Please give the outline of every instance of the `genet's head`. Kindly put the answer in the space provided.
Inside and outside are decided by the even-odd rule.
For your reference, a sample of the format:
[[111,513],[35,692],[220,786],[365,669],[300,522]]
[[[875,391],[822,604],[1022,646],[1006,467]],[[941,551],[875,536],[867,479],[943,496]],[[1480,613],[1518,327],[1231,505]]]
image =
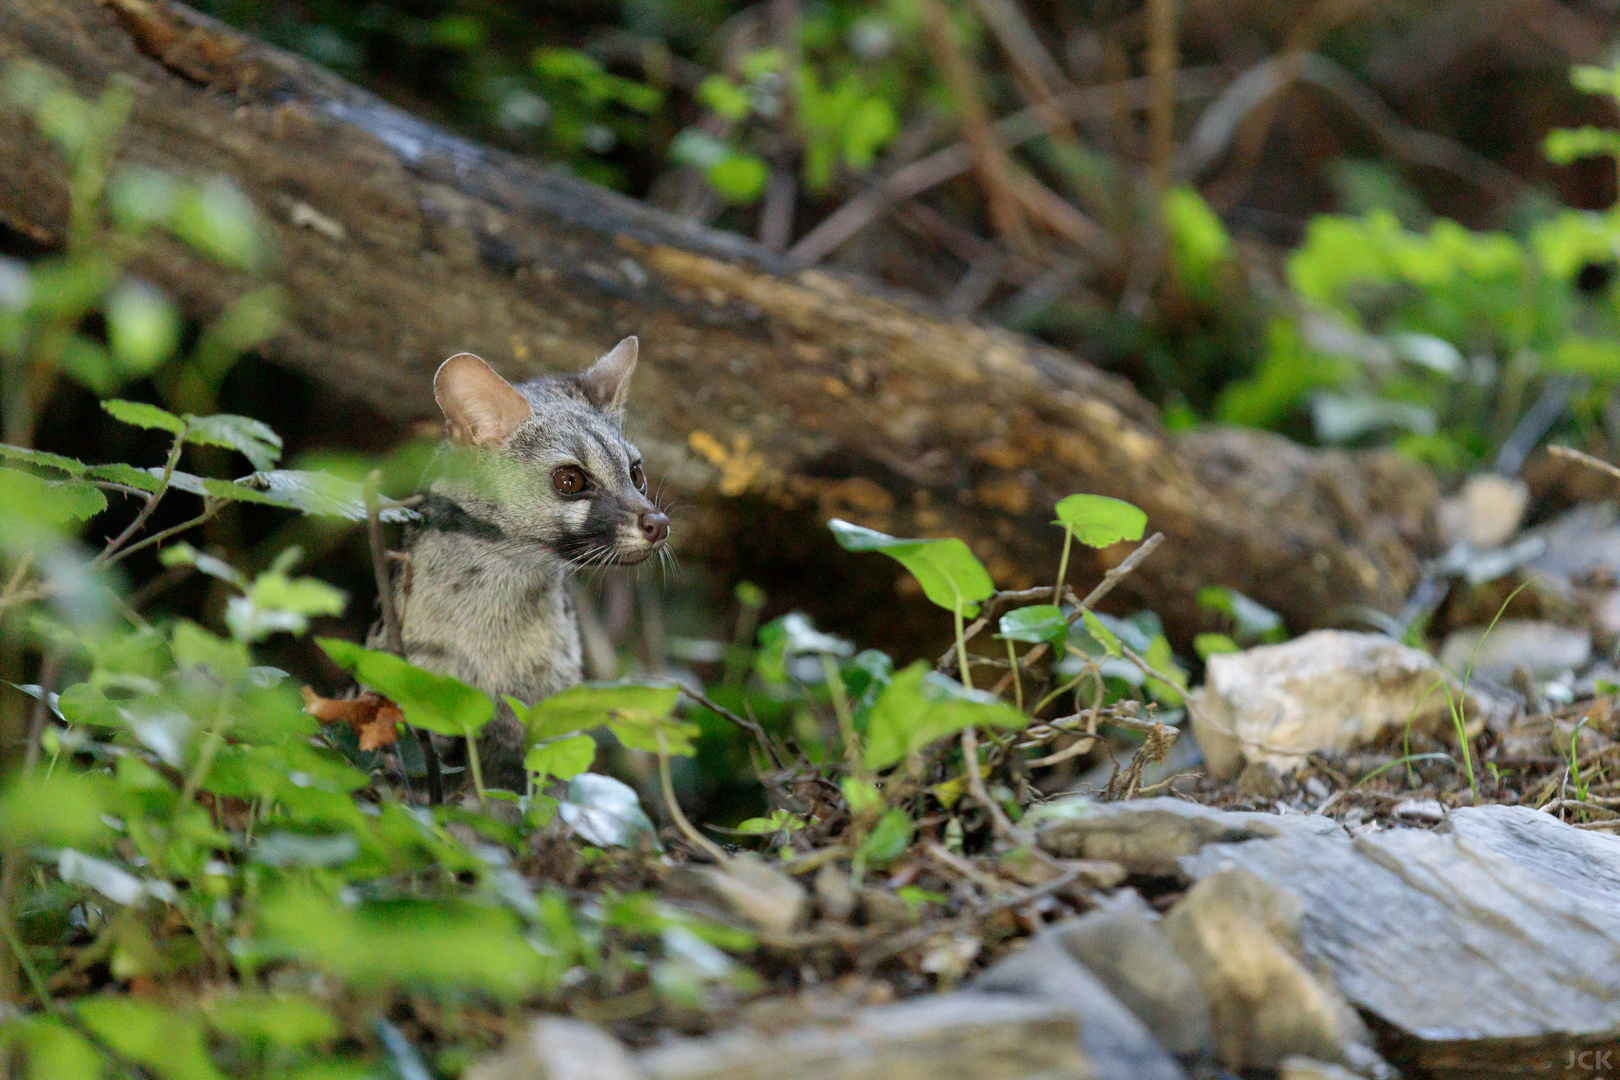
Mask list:
[[505,545],[541,548],[576,566],[637,564],[662,547],[669,533],[669,519],[649,497],[640,451],[623,436],[623,408],[639,350],[636,337],[627,337],[584,372],[543,378],[514,387],[474,354],[460,353],[443,362],[435,375],[434,390],[459,467],[454,487],[467,512],[476,514],[485,532]]

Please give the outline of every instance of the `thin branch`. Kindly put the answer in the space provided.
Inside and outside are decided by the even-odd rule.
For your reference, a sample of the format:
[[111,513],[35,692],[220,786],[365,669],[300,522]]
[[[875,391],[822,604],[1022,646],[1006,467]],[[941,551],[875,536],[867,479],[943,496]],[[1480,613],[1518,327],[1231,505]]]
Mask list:
[[108,565],[115,560],[114,555],[147,521],[167,491],[184,445],[183,433],[176,435],[164,468],[158,490],[151,495],[137,515],[125,529],[105,546],[101,553],[92,560],[91,567]]
[[107,565],[113,565],[138,551],[155,544],[161,544],[164,540],[206,523],[228,504],[229,500],[209,498],[205,498],[205,510],[198,516],[147,537],[118,552],[107,560]]
[[1179,0],[1147,0],[1147,29],[1148,35],[1147,64],[1151,88],[1151,103],[1149,111],[1149,144],[1150,170],[1155,191],[1162,192],[1169,186],[1174,149],[1174,84],[1177,61],[1177,35]]
[[941,0],[921,0],[924,27],[934,59],[961,113],[963,134],[982,184],[989,215],[997,234],[1016,250],[1029,255],[1035,249],[1015,190],[1010,160],[993,127],[979,90],[977,73],[955,38],[950,17]]
[[1559,445],[1552,445],[1547,447],[1547,452],[1554,456],[1568,459],[1606,473],[1620,480],[1620,467],[1596,457],[1570,447]]
[[750,732],[759,743],[775,769],[779,770],[784,767],[779,755],[762,727],[756,722],[745,719],[714,702],[700,691],[695,690],[682,683],[679,689],[699,704],[741,728]]
[[657,733],[660,784],[667,808],[674,822],[683,835],[701,851],[710,856],[717,864],[724,865],[727,861],[727,855],[722,849],[700,833],[685,816],[676,798],[670,770],[668,749],[664,732],[660,729]]

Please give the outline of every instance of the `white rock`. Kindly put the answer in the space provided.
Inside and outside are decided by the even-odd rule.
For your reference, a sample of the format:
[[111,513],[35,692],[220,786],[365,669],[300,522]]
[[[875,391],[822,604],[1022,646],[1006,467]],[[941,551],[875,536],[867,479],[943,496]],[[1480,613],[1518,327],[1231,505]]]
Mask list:
[[1322,629],[1286,643],[1209,657],[1206,684],[1191,694],[1194,733],[1214,776],[1224,779],[1236,775],[1246,762],[1263,762],[1281,774],[1298,770],[1311,752],[1338,753],[1375,739],[1384,731],[1411,723],[1416,730],[1439,734],[1451,727],[1447,692],[1464,706],[1470,735],[1479,732],[1484,716],[1498,704],[1475,688],[1465,692],[1429,655],[1381,635]]
[[1517,533],[1529,501],[1529,490],[1523,481],[1490,473],[1470,476],[1456,495],[1443,501],[1439,511],[1439,525],[1446,543],[1462,542],[1476,549],[1494,548],[1504,543]]

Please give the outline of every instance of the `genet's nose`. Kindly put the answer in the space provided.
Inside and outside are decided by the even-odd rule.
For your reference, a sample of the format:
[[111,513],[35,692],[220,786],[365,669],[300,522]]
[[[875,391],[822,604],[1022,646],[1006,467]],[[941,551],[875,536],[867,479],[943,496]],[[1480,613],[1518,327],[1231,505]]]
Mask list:
[[639,516],[638,523],[645,538],[651,544],[656,544],[662,541],[669,535],[669,521],[666,515],[655,510],[642,512]]

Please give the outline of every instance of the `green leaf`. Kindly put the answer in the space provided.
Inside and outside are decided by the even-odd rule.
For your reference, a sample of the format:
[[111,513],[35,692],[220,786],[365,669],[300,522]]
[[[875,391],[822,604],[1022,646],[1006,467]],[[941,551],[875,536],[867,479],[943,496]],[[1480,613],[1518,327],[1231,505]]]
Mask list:
[[859,848],[859,855],[868,865],[882,866],[904,854],[910,844],[914,831],[914,826],[908,815],[901,809],[891,809],[883,815]]
[[570,688],[525,708],[513,699],[506,699],[526,725],[530,743],[605,726],[627,747],[655,752],[659,750],[658,732],[664,733],[664,745],[671,754],[692,754],[692,740],[699,732],[697,725],[677,722],[670,718],[680,694],[679,686],[620,684],[587,684]]
[[1066,526],[1080,542],[1094,548],[1103,548],[1119,542],[1140,540],[1144,533],[1147,519],[1145,513],[1131,504],[1107,497],[1087,494],[1075,494],[1064,498],[1056,504],[1057,523]]
[[82,1034],[60,1021],[46,1017],[20,1016],[11,1020],[6,1026],[21,1030],[28,1052],[30,1080],[103,1080],[107,1070],[107,1063],[99,1050]]
[[453,678],[424,671],[389,653],[373,650],[339,639],[317,638],[316,642],[337,664],[353,674],[358,681],[384,695],[401,707],[407,723],[441,735],[469,737],[480,730],[494,715],[493,703],[488,696]]
[[35,466],[63,472],[75,478],[83,476],[90,467],[74,459],[43,451],[4,444],[0,444],[0,459],[24,462]]
[[118,1054],[143,1066],[164,1080],[218,1080],[221,1076],[209,1058],[201,1023],[196,1016],[184,1014],[147,1001],[130,997],[103,995],[80,1000],[75,1010],[85,1027]]
[[1215,655],[1235,653],[1241,651],[1239,647],[1233,639],[1224,634],[1206,632],[1197,634],[1194,639],[1194,649],[1200,658],[1206,660]]
[[256,470],[270,470],[280,458],[283,443],[280,437],[266,424],[247,417],[229,414],[218,414],[202,417],[186,415],[185,440],[189,442],[235,449],[246,457]]
[[244,596],[234,597],[228,601],[225,621],[238,641],[253,642],[279,631],[300,634],[307,631],[309,616],[340,615],[345,607],[346,593],[312,577],[291,578],[277,571],[267,571],[256,578]]
[[1068,621],[1061,609],[1052,604],[1042,604],[1017,609],[999,618],[1000,639],[1033,643],[1044,641],[1058,646],[1067,637]]
[[254,992],[205,999],[205,1016],[210,1027],[222,1034],[239,1039],[268,1044],[286,1050],[292,1050],[314,1043],[328,1043],[337,1038],[341,1030],[331,1010],[316,999],[300,994],[286,995]]
[[881,792],[869,781],[853,777],[845,777],[841,782],[841,789],[851,814],[858,816],[885,805]]
[[989,597],[994,591],[994,584],[982,565],[963,541],[956,539],[906,540],[834,518],[828,524],[839,544],[847,550],[859,552],[880,551],[901,563],[918,581],[929,600],[948,610],[972,617],[978,613],[978,602]]
[[22,470],[0,467],[0,504],[10,522],[0,522],[0,532],[7,525],[23,525],[61,530],[73,523],[84,521],[106,509],[107,499],[99,489],[77,480],[48,480]]
[[400,984],[481,990],[510,999],[535,989],[545,973],[545,961],[509,911],[448,898],[380,900],[349,906],[299,886],[266,899],[260,910],[261,946],[271,953],[296,958],[368,988]]
[[98,396],[110,395],[120,383],[120,374],[111,355],[104,346],[80,333],[72,333],[62,340],[58,361],[63,371]]
[[134,376],[146,375],[174,354],[179,342],[181,321],[174,304],[162,291],[144,281],[126,280],[112,291],[105,303],[108,341],[124,372]]
[[[248,500],[297,510],[312,515],[337,517],[352,521],[363,521],[367,517],[364,490],[360,485],[330,474],[297,470],[271,470],[256,472],[236,482],[235,487],[252,489],[255,498]],[[417,514],[393,500],[379,499],[379,518],[385,522],[396,523],[414,520]]]
[[695,94],[697,100],[726,120],[738,121],[746,118],[750,110],[750,100],[746,91],[724,76],[716,74],[708,76],[699,85]]
[[731,203],[750,203],[757,199],[764,190],[768,176],[768,168],[763,160],[752,154],[732,151],[705,171],[706,178],[715,191]]
[[88,846],[108,836],[111,831],[101,817],[110,811],[108,786],[103,775],[59,768],[47,779],[42,772],[28,772],[13,776],[0,793],[0,835],[8,846],[23,847],[35,844],[70,846]]
[[866,766],[874,771],[888,768],[937,739],[956,733],[970,726],[1018,729],[1028,725],[1029,717],[984,691],[971,691],[959,684],[930,672],[927,664],[920,660],[895,675],[874,704],[869,715],[865,759]]
[[1108,656],[1117,658],[1123,656],[1120,639],[1089,609],[1082,608],[1082,617],[1086,630],[1104,649]]
[[197,250],[226,265],[244,269],[254,269],[259,263],[263,253],[258,217],[253,205],[235,184],[225,178],[215,178],[177,193],[168,224],[170,231]]
[[1182,705],[1187,687],[1186,673],[1175,658],[1167,639],[1161,634],[1154,638],[1143,658],[1149,666],[1170,678],[1170,683],[1150,676],[1146,678],[1145,684],[1153,698],[1161,704],[1172,707]]
[[561,738],[538,744],[530,749],[524,759],[524,768],[540,777],[553,776],[563,780],[569,780],[589,769],[594,760],[596,748],[595,742],[590,736],[581,734]]
[[151,404],[112,398],[101,403],[104,410],[123,423],[142,428],[163,430],[176,434],[182,433],[186,425],[182,418]]

